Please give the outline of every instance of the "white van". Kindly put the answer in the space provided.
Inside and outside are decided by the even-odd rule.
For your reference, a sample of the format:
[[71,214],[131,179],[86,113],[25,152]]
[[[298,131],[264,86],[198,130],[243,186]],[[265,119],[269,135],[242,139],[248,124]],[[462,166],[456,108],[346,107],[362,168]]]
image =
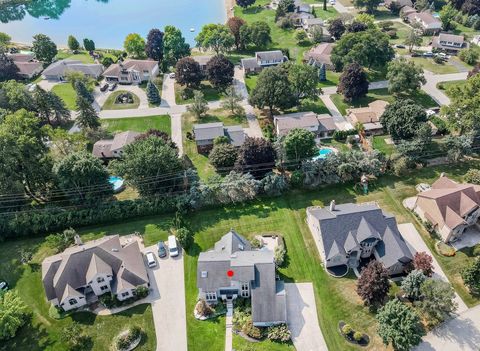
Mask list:
[[157,265],[154,254],[150,251],[149,251],[145,253],[145,257],[146,257],[148,267],[151,268],[155,267]]
[[178,247],[176,239],[174,235],[170,235],[169,237],[168,235],[168,243],[169,253],[171,257],[175,257],[179,255]]

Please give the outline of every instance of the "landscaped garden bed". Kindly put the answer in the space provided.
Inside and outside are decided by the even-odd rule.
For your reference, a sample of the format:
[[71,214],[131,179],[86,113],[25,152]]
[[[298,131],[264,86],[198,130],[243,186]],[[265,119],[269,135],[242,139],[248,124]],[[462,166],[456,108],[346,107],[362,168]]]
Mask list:
[[201,320],[205,320],[215,318],[222,315],[226,314],[226,308],[224,304],[220,302],[215,305],[209,305],[204,299],[200,299],[195,306],[194,311],[194,315],[196,319]]
[[142,331],[140,327],[136,326],[133,326],[128,329],[120,333],[116,338],[114,343],[114,347],[116,351],[129,351],[133,350],[140,344],[142,337]]
[[339,331],[344,338],[349,342],[353,344],[356,344],[364,347],[368,345],[370,341],[370,339],[368,335],[355,330],[348,324],[342,321],[340,321],[338,325],[339,329]]
[[134,93],[122,90],[118,90],[109,95],[102,108],[104,110],[112,110],[131,109],[135,109],[139,107],[140,101],[139,97],[136,95]]
[[444,256],[449,257],[455,256],[456,250],[451,246],[446,244],[441,241],[437,241],[435,244],[436,251],[440,254]]

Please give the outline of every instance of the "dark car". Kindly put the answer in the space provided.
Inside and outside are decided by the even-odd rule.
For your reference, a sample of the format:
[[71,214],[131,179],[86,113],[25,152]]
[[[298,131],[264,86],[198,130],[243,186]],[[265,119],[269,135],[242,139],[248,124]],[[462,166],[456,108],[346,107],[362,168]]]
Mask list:
[[9,287],[7,282],[3,281],[1,281],[0,284],[0,291],[7,291]]
[[167,256],[167,251],[166,247],[164,243],[160,241],[157,245],[158,247],[158,256],[161,258],[163,258]]
[[117,83],[115,83],[111,85],[109,89],[109,91],[114,91],[116,89],[117,85]]
[[406,48],[405,45],[400,44],[396,44],[398,45],[395,45],[395,47],[401,49],[405,49]]
[[411,55],[411,57],[417,57],[422,56],[420,54],[416,52],[412,52]]
[[109,86],[108,82],[107,84],[104,84],[100,89],[101,92],[105,92],[109,87]]

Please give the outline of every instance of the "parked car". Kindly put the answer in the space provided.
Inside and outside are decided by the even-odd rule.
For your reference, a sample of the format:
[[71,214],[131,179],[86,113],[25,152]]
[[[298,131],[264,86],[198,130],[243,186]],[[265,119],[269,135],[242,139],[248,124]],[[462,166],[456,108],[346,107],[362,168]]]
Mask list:
[[8,283],[4,281],[1,281],[0,284],[0,291],[7,291],[9,288]]
[[416,52],[412,52],[411,55],[411,57],[417,57],[422,56],[420,54]]
[[109,89],[109,91],[114,91],[116,89],[117,85],[117,83],[115,83],[111,85]]
[[170,73],[169,76],[169,78],[174,79],[175,79],[175,73]]
[[163,241],[161,241],[157,243],[158,249],[158,256],[161,258],[163,258],[167,256],[167,249]]
[[101,92],[105,92],[109,87],[109,84],[107,83],[103,85],[100,89]]
[[422,54],[424,55],[422,56],[427,57],[433,57],[434,56],[432,52],[426,52]]
[[448,60],[451,56],[445,53],[441,52],[437,54],[439,55],[437,56],[444,58],[446,60]]
[[175,257],[179,255],[179,252],[177,243],[176,239],[174,235],[170,235],[169,237],[168,235],[168,242],[169,252],[171,257]]
[[404,49],[406,48],[405,45],[400,44],[396,44],[395,47],[395,48]]
[[156,267],[157,264],[155,258],[154,254],[150,251],[149,251],[145,253],[145,255],[147,262],[148,267],[151,268]]
[[336,1],[337,0],[331,0],[329,1],[331,5],[335,5]]

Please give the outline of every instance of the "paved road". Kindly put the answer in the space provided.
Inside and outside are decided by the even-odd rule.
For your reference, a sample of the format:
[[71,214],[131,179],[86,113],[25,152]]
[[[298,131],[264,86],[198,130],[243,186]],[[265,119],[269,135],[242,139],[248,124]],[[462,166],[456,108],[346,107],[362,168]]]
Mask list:
[[[425,243],[416,229],[412,223],[405,223],[398,225],[399,230],[403,237],[411,247],[412,247],[418,252],[425,252],[429,254],[433,259],[434,273],[432,278],[439,279],[448,282],[450,282],[430,250]],[[457,313],[461,313],[469,309],[457,293],[455,300],[458,305]]]
[[462,313],[457,317],[446,322],[436,329],[429,333],[423,338],[423,342],[413,350],[418,351],[479,351],[480,347],[480,305],[479,305]]
[[181,114],[172,114],[171,117],[171,138],[173,142],[177,145],[179,153],[179,155],[183,155],[183,144],[182,131],[182,127]]
[[150,251],[154,253],[156,257],[158,265],[153,269],[148,268],[148,272],[152,290],[151,297],[153,302],[151,302],[157,342],[157,346],[156,351],[187,351],[186,313],[183,253],[175,258],[158,259],[156,245],[153,245],[142,250],[143,252]]
[[427,83],[422,86],[422,91],[423,90],[435,100],[440,106],[449,104],[450,100],[442,91],[437,88],[437,84],[441,82],[453,81],[462,80],[466,80],[468,74],[467,72],[463,72],[451,74],[434,74],[431,72],[425,70],[425,76]]
[[315,300],[314,292],[312,283],[285,283],[287,310],[287,323],[292,335],[292,340],[297,351],[329,351],[320,328],[318,322],[317,310]]

